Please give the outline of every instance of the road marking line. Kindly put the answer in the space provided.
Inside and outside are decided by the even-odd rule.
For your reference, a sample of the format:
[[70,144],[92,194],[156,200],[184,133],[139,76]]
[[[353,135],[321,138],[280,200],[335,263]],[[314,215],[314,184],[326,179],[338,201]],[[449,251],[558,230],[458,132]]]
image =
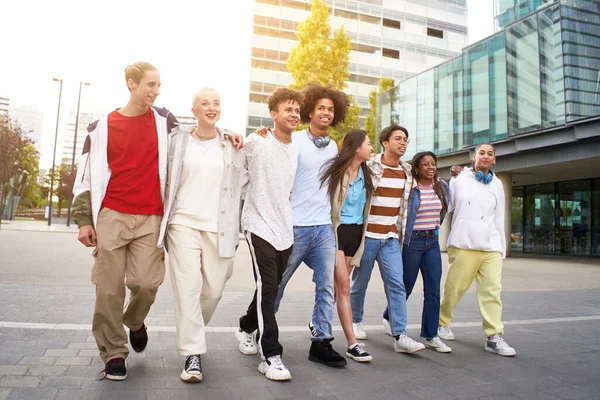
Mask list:
[[[62,330],[91,331],[91,324],[64,324],[42,323],[26,323],[20,322],[0,321],[0,328],[14,328],[40,330]],[[590,315],[592,316],[564,317],[535,319],[515,320],[503,321],[504,325],[529,325],[568,322],[594,321],[600,319],[600,315]],[[207,333],[219,333],[234,332],[238,327],[205,327]],[[307,326],[279,326],[280,332],[300,332],[308,330]],[[451,325],[452,328],[476,327],[481,327],[481,322],[458,322]],[[150,325],[148,330],[158,332],[175,332],[175,326],[154,326]],[[382,325],[363,325],[364,330],[371,331],[383,330]],[[420,328],[420,324],[409,324],[406,329],[416,329]],[[333,331],[342,331],[341,326],[333,326]]]

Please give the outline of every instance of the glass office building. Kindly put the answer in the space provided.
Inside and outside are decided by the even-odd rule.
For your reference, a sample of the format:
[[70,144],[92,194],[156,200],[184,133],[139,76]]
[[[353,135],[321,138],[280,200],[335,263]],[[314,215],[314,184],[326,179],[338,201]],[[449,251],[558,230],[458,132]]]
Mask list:
[[[561,132],[574,129],[600,117],[600,3],[595,0],[536,1],[532,0],[496,0],[496,23],[501,30],[494,35],[465,48],[460,56],[405,81],[378,97],[378,130],[390,123],[399,123],[408,129],[411,140],[406,159],[420,151],[430,150],[444,158],[455,160],[456,154],[470,152],[477,143],[490,142],[512,147],[514,154],[503,154],[507,158],[528,157],[525,146],[529,137],[546,138],[550,147]],[[512,240],[513,250],[538,253],[569,254],[600,256],[600,158],[592,151],[596,145],[600,150],[600,129],[588,129],[582,150],[569,162],[557,160],[546,168],[518,168],[506,173],[526,175],[522,185],[513,185]],[[552,176],[543,176],[554,167],[562,180],[554,182]],[[577,171],[577,165],[585,165],[585,170]],[[531,177],[539,177],[539,184]],[[566,176],[562,172],[573,171]]]

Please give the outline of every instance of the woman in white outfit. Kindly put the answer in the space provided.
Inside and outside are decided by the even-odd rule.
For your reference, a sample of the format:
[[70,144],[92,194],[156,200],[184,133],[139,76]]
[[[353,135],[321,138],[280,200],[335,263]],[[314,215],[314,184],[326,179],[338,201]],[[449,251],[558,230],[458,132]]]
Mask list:
[[169,147],[169,165],[164,214],[159,242],[159,247],[166,241],[165,246],[169,255],[169,267],[174,297],[177,334],[177,345],[179,354],[187,358],[180,378],[187,382],[200,382],[202,378],[201,355],[206,353],[205,325],[209,322],[220,300],[225,284],[233,273],[233,262],[239,239],[239,217],[241,190],[247,179],[244,167],[244,152],[234,149],[227,134],[216,126],[220,116],[221,107],[219,94],[215,90],[204,88],[194,96],[192,111],[197,120],[197,127],[177,127],[172,132]]

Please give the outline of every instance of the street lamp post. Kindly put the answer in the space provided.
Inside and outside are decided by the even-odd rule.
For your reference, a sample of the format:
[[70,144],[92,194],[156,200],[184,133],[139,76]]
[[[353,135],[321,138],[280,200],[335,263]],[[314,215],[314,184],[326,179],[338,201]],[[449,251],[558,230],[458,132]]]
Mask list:
[[[88,86],[91,84],[88,82],[84,82],[80,81],[77,107],[75,127],[73,146],[72,160],[71,167],[71,174],[73,173],[75,164],[76,150],[78,130],[79,125],[80,105],[82,90],[82,85]],[[71,210],[73,198],[68,201],[67,223],[67,227],[71,226],[70,225],[71,219]]]
[[50,226],[52,221],[53,206],[52,201],[54,184],[55,172],[55,162],[57,143],[58,130],[59,126],[60,110],[62,94],[63,83],[63,79],[53,78],[53,81],[60,82],[59,98],[58,105],[56,125],[53,156],[51,178],[49,198],[50,197],[49,205],[48,226]]

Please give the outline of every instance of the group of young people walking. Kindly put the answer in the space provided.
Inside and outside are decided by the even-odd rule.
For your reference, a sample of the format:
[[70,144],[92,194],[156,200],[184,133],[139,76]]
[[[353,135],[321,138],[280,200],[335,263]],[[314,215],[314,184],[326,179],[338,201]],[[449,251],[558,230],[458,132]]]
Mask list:
[[[160,75],[153,65],[141,62],[126,67],[125,78],[131,96],[127,105],[90,125],[74,188],[73,219],[80,228],[79,241],[93,249],[92,281],[96,286],[96,302],[92,330],[105,366],[103,376],[116,381],[126,379],[127,335],[123,325],[129,328],[129,341],[135,352],[144,351],[148,341],[145,319],[164,278],[166,250],[174,296],[178,353],[186,358],[180,377],[188,383],[203,380],[201,356],[207,352],[205,332],[233,270],[233,260],[239,244],[240,200],[244,199],[241,222],[251,256],[256,289],[235,333],[240,353],[250,355],[260,353],[259,371],[271,380],[291,380],[291,372],[284,366],[276,316],[287,284],[302,262],[313,271],[315,303],[308,327],[312,335],[308,360],[342,368],[348,361],[332,348],[332,325],[335,306],[347,341],[345,356],[360,363],[373,359],[359,340],[368,339],[363,327],[364,300],[375,260],[379,267],[388,303],[382,319],[396,352],[413,353],[429,347],[443,353],[452,351],[441,339],[454,340],[450,325],[455,307],[475,278],[486,339],[485,350],[508,356],[516,353],[502,338],[500,280],[505,247],[503,186],[491,169],[496,157],[491,144],[479,144],[475,150],[472,167],[466,167],[448,184],[437,176],[436,155],[428,151],[415,154],[410,165],[401,159],[409,143],[409,131],[398,125],[387,126],[378,137],[384,152],[372,158],[372,146],[365,130],[353,129],[344,136],[340,151],[326,130],[344,121],[349,100],[343,92],[313,83],[301,91],[277,88],[267,100],[274,129],[261,129],[244,139],[238,134],[216,127],[221,111],[220,95],[213,89],[203,88],[193,97],[192,112],[198,123],[195,127],[180,126],[169,111],[152,106],[160,89]],[[420,271],[424,279],[424,303],[421,333],[423,344],[407,336],[406,304]],[[440,226],[447,215],[452,215],[448,254],[450,267],[441,298],[442,263],[438,238]],[[130,289],[130,299],[124,311],[126,287]],[[295,131],[300,121],[309,125],[307,129]]]

